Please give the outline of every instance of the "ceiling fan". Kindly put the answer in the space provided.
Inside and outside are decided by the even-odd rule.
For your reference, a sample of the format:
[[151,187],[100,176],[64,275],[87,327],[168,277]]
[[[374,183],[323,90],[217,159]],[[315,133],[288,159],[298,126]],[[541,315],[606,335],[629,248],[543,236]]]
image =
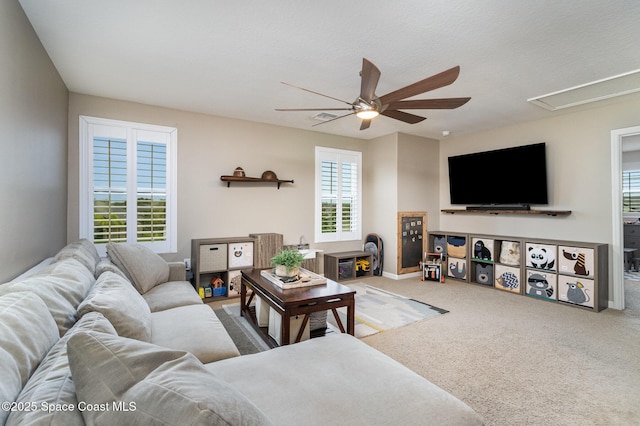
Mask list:
[[405,112],[400,110],[429,109],[455,109],[467,103],[471,98],[467,97],[461,98],[428,99],[406,100],[405,99],[452,84],[458,77],[460,70],[459,66],[455,67],[379,97],[375,93],[376,88],[381,74],[380,70],[371,62],[364,57],[361,73],[361,87],[360,94],[353,102],[349,102],[307,89],[283,82],[283,84],[347,104],[349,107],[337,108],[309,108],[287,109],[279,108],[275,111],[351,111],[348,113],[317,124],[322,124],[355,114],[358,117],[362,119],[360,130],[368,129],[372,119],[379,115],[383,115],[410,124],[416,124],[427,118]]

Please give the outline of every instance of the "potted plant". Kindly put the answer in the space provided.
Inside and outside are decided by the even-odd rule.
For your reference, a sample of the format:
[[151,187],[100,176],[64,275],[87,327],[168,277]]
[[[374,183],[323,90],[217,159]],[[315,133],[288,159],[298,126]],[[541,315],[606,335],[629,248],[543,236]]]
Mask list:
[[276,275],[286,277],[292,277],[299,274],[299,269],[304,260],[304,255],[296,250],[287,249],[283,250],[271,259],[271,263],[275,268]]

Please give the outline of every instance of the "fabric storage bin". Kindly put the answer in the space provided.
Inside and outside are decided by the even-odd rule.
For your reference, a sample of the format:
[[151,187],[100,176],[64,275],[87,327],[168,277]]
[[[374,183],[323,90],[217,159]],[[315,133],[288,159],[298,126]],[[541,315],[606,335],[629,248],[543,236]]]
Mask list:
[[[269,320],[268,333],[279,345],[283,345],[281,336],[282,316],[274,309],[270,307],[269,314]],[[299,315],[290,318],[290,338],[288,343],[290,344],[294,343],[303,322],[304,315]],[[310,337],[310,321],[307,321],[301,340],[302,341],[308,340]]]
[[198,267],[199,272],[206,272],[223,271],[227,269],[227,244],[209,244],[209,245],[200,245],[200,264]]
[[348,279],[353,277],[353,261],[340,261],[338,265],[338,279]]
[[262,300],[262,298],[256,295],[255,302],[255,309],[256,319],[259,327],[269,327],[270,310],[270,306]]

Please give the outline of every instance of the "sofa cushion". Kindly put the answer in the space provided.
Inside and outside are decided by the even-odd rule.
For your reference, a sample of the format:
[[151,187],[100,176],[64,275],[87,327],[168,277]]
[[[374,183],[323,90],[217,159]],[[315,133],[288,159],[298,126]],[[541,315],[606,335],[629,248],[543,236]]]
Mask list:
[[76,321],[76,311],[80,303],[85,297],[88,291],[95,282],[93,274],[75,258],[66,258],[50,265],[39,272],[20,281],[0,286],[0,294],[14,292],[32,292],[36,294],[46,303],[58,326],[59,335],[63,336]]
[[148,424],[183,425],[187,423],[193,425],[254,425],[271,424],[267,418],[248,400],[227,384],[206,371],[201,363],[189,353],[161,348],[155,345],[115,336],[92,332],[81,332],[73,335],[68,342],[68,356],[78,399],[93,404],[107,404],[110,408],[114,402],[135,403],[135,411],[84,411],[82,414],[87,424]]
[[151,313],[152,333],[151,343],[168,348],[190,352],[202,362],[206,363],[240,355],[238,349],[220,321],[213,311],[210,306],[203,304],[178,307],[162,311]]
[[94,245],[92,242],[86,239],[80,239],[80,240],[70,243],[57,253],[52,262],[53,263],[69,258],[73,258],[82,263],[94,276],[96,264],[101,260]]
[[80,317],[89,312],[100,312],[111,322],[119,335],[148,342],[151,340],[151,320],[149,307],[141,296],[126,279],[112,272],[103,272],[87,297],[80,305],[78,309],[78,316]]
[[[106,318],[101,313],[93,312],[85,315],[52,347],[21,391],[16,401],[26,404],[38,402],[38,410],[23,410],[11,412],[7,421],[7,426],[30,424],[63,425],[67,426],[84,424],[81,412],[77,409],[78,400],[76,396],[74,383],[71,376],[67,354],[67,342],[73,334],[83,331],[96,331],[109,334],[116,335],[116,331]],[[72,411],[59,409],[43,410],[39,405],[44,402],[57,406],[75,407]]]
[[463,402],[394,360],[351,335],[339,333],[333,333],[326,336],[262,352],[207,364],[205,368],[230,384],[249,399],[270,418],[275,425],[293,425],[303,423],[307,426],[339,423],[347,425],[483,425],[482,418]]
[[102,273],[107,271],[115,273],[123,277],[124,278],[128,279],[124,273],[112,262],[108,259],[101,259],[96,266],[95,277],[97,280]]
[[191,284],[185,281],[169,281],[158,285],[142,295],[142,296],[149,306],[151,312],[160,311],[180,306],[195,305],[203,305],[202,301]]
[[158,284],[167,282],[169,278],[169,266],[165,260],[151,250],[144,246],[139,244],[125,244],[107,243],[107,253],[112,262],[122,270],[136,288],[142,295]]
[[[0,296],[0,402],[11,402],[15,401],[22,388],[47,352],[59,338],[58,328],[46,305],[41,299],[31,292],[18,292]],[[0,424],[4,424],[9,413],[5,410],[0,410]]]

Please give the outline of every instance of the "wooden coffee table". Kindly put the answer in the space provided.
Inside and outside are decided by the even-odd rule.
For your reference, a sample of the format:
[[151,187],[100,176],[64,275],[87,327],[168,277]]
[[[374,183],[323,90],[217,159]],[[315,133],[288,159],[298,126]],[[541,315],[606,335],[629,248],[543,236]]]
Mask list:
[[[254,308],[250,306],[254,296],[258,295],[261,299],[282,316],[280,337],[283,345],[290,343],[290,318],[299,315],[304,315],[302,324],[294,342],[299,342],[312,312],[331,310],[341,332],[354,335],[355,317],[355,291],[332,280],[327,279],[327,284],[288,289],[283,289],[261,276],[261,269],[242,270],[240,302],[241,308],[241,316],[245,316],[264,339],[270,347],[279,346],[277,342],[269,336],[267,327],[259,327]],[[336,310],[341,307],[347,307],[347,323],[346,330]],[[254,290],[247,299],[247,289]]]

